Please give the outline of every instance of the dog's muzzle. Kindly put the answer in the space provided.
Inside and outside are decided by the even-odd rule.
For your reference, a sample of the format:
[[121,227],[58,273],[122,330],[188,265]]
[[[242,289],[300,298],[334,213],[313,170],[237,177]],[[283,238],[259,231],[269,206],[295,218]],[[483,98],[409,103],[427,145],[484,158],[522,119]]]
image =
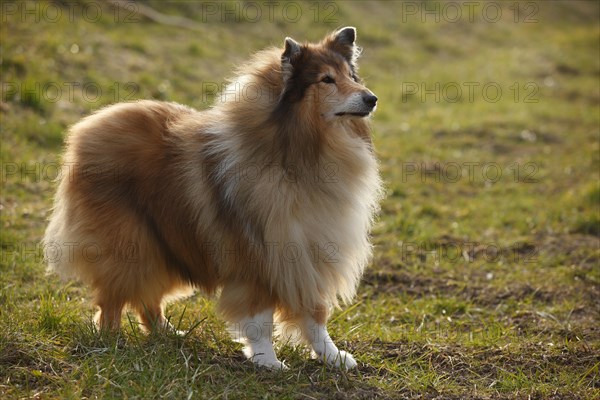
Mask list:
[[371,111],[376,107],[378,98],[372,93],[368,92],[370,93],[363,93],[362,98],[363,102],[369,107]]
[[360,100],[356,102],[354,108],[356,108],[356,111],[349,111],[339,112],[334,115],[341,116],[347,116],[347,115],[359,117],[365,117],[369,115],[376,107],[378,98],[370,91],[366,91],[360,94]]

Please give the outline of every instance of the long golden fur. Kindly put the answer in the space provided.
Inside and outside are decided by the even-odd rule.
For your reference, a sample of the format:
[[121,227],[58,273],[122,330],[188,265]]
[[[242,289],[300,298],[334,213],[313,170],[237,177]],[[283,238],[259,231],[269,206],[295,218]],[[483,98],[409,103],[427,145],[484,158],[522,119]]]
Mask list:
[[380,195],[380,181],[366,117],[373,109],[376,98],[360,83],[356,68],[357,48],[354,43],[355,28],[344,28],[316,44],[301,44],[286,38],[285,49],[272,48],[258,53],[235,76],[212,109],[200,112],[178,104],[153,101],[140,101],[109,106],[75,124],[67,135],[63,174],[56,196],[54,208],[44,239],[49,269],[67,277],[76,277],[91,285],[99,310],[98,321],[102,328],[119,329],[123,306],[130,305],[148,328],[168,325],[162,312],[165,300],[187,294],[193,288],[220,293],[218,307],[225,319],[234,323],[269,309],[276,310],[278,321],[295,323],[306,332],[306,317],[323,326],[332,307],[351,300],[372,251],[368,236]]

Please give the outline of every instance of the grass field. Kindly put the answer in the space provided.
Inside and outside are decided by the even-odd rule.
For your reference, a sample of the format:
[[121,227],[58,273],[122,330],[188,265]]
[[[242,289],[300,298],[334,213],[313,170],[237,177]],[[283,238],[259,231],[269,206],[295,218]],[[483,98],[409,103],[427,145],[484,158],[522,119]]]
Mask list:
[[[600,5],[597,1],[489,2],[278,2],[148,2],[159,15],[131,2],[120,8],[105,2],[1,2],[1,115],[0,398],[349,398],[600,399],[600,23]],[[356,25],[363,52],[360,73],[380,100],[373,122],[374,139],[387,192],[373,235],[375,255],[353,304],[336,312],[329,327],[334,339],[356,356],[360,368],[346,373],[330,370],[307,357],[306,349],[285,346],[279,351],[291,370],[277,373],[254,368],[241,354],[240,346],[229,339],[223,322],[215,315],[212,301],[199,294],[167,307],[172,322],[190,333],[184,337],[143,335],[132,318],[120,335],[100,337],[93,327],[89,291],[76,282],[65,283],[45,274],[39,243],[51,205],[65,128],[91,111],[109,103],[140,98],[166,99],[205,109],[232,68],[258,49],[283,43],[284,36],[313,41],[343,25]]]

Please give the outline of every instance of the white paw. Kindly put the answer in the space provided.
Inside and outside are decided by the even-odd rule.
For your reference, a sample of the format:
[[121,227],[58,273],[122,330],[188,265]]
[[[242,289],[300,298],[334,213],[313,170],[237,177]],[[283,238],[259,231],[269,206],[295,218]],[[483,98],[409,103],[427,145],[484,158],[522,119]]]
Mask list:
[[255,365],[269,369],[274,371],[281,370],[288,370],[288,368],[286,364],[276,359],[274,360],[262,358],[258,356],[255,356],[251,358],[251,360]]
[[327,363],[327,365],[335,367],[340,369],[349,370],[355,368],[357,365],[357,363],[353,356],[345,351],[338,351],[340,352],[327,354],[326,356],[319,356],[319,358]]
[[257,352],[253,351],[250,347],[246,346],[243,351],[247,358],[252,361],[255,365],[273,370],[286,370],[289,368],[285,364],[277,359],[274,353],[268,354],[272,352],[267,351],[263,352]]

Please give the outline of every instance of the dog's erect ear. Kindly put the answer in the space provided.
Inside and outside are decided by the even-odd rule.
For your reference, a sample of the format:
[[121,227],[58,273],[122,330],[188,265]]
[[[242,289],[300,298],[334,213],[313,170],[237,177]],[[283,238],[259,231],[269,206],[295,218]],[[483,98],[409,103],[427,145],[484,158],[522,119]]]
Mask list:
[[342,45],[353,46],[356,39],[356,28],[352,27],[346,27],[341,29],[334,33],[335,41]]
[[290,61],[301,52],[301,45],[293,39],[289,37],[286,37],[285,42],[285,49],[283,54],[282,55],[282,61],[286,60]]
[[328,39],[329,47],[343,56],[354,67],[360,54],[360,49],[355,45],[356,35],[356,28],[352,27],[344,27],[333,33]]
[[284,84],[292,75],[293,73],[293,63],[301,53],[302,49],[300,44],[290,37],[286,37],[285,42],[285,48],[283,53],[281,57],[282,70],[283,80]]

